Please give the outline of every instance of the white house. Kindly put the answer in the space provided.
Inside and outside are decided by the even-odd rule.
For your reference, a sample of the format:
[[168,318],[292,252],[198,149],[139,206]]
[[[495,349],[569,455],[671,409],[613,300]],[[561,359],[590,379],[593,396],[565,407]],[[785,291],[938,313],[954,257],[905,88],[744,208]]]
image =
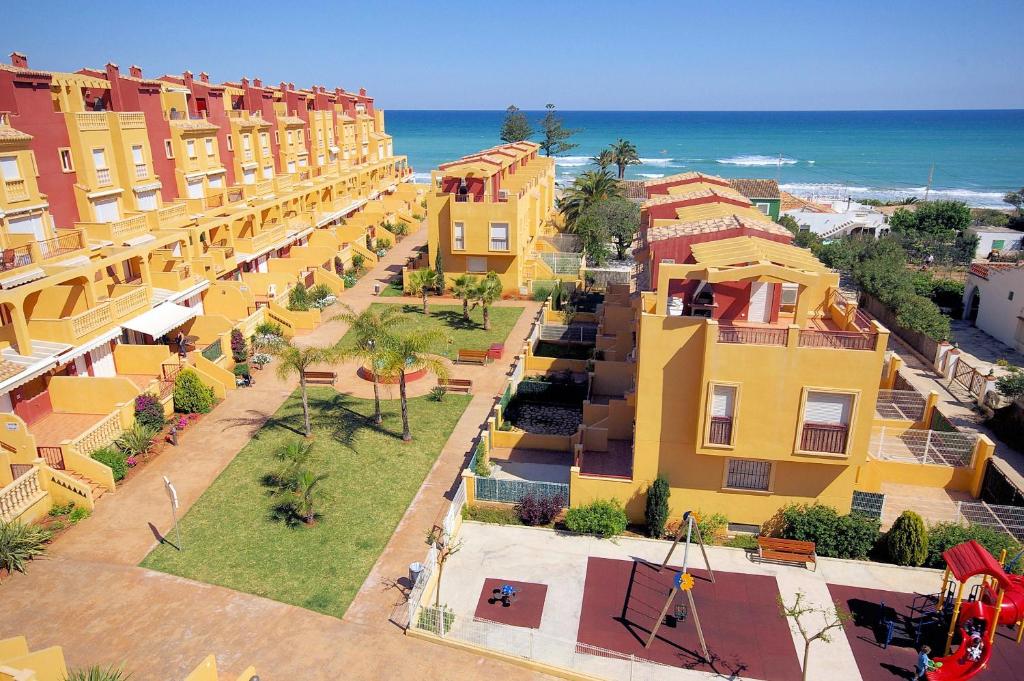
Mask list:
[[978,243],[975,255],[976,260],[987,259],[993,251],[1005,252],[1022,250],[1022,240],[1024,233],[1007,227],[987,226],[968,227],[969,232],[978,236]]
[[978,328],[1019,352],[1024,352],[1024,267],[1007,263],[975,263],[971,266],[965,285],[963,318],[973,321]]
[[888,230],[885,215],[869,206],[849,200],[831,201],[830,206],[833,212],[819,212],[806,208],[798,208],[784,211],[783,214],[795,219],[801,230],[811,231],[824,240],[855,234],[865,233],[879,236]]

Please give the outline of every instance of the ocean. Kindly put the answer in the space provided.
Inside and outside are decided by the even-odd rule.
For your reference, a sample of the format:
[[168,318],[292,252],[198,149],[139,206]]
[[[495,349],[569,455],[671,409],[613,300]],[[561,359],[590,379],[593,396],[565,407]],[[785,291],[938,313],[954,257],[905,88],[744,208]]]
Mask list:
[[[750,112],[641,112],[559,111],[567,127],[580,129],[572,140],[580,145],[556,160],[558,178],[563,184],[590,167],[590,158],[620,137],[634,142],[644,163],[628,168],[627,178],[653,178],[689,170],[729,177],[776,178],[783,189],[802,196],[822,198],[924,198],[930,171],[932,175],[931,199],[958,199],[973,206],[1007,208],[1001,196],[1024,185],[1024,110],[966,110],[960,111]],[[428,180],[430,171],[439,164],[499,143],[498,135],[504,111],[433,111],[387,110],[385,119],[397,153],[408,156],[418,179]],[[536,128],[543,112],[526,112]]]

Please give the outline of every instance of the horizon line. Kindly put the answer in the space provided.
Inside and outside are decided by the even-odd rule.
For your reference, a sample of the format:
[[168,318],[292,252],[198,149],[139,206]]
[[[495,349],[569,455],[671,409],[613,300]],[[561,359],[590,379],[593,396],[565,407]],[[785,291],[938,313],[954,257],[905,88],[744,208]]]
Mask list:
[[[1024,107],[1007,107],[1003,108],[926,108],[916,109],[912,108],[890,109],[560,109],[555,110],[559,113],[917,113],[940,112],[1024,112]],[[447,108],[443,109],[427,108],[381,107],[384,111],[412,111],[505,113],[506,108],[492,109],[470,108]],[[545,113],[547,109],[519,109],[528,113]]]

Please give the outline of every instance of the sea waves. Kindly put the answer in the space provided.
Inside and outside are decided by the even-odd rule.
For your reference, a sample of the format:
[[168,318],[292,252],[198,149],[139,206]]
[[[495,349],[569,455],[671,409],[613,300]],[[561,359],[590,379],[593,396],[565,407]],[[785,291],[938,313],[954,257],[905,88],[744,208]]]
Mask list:
[[[593,161],[593,157],[589,156],[556,156],[555,161],[556,165],[562,168],[583,167],[596,165]],[[681,159],[659,157],[657,158],[640,158],[640,165],[646,166],[672,168],[682,168],[686,167],[686,163]]]
[[899,200],[914,197],[922,201],[927,193],[929,200],[950,200],[961,201],[972,207],[1006,209],[1007,205],[1003,201],[1003,192],[949,187],[932,187],[929,192],[926,186],[912,187],[875,187],[846,185],[834,183],[784,183],[779,186],[784,191],[805,198],[823,200],[840,200],[849,197],[854,199],[863,198],[870,198],[882,200]]
[[[726,158],[716,159],[716,163],[726,165],[750,167],[765,166],[792,165],[799,163],[799,160],[783,156],[747,155],[738,155]],[[808,161],[808,163],[813,163],[813,161]]]

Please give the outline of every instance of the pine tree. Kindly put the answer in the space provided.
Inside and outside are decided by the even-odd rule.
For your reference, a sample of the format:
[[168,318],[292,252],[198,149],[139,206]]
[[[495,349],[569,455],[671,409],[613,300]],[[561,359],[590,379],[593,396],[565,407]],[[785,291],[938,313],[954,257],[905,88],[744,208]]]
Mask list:
[[661,538],[664,533],[669,511],[669,504],[670,488],[665,476],[659,475],[648,489],[647,496],[645,514],[648,536],[655,538]]
[[888,533],[886,541],[889,556],[891,561],[897,565],[912,566],[921,566],[928,556],[928,541],[927,530],[921,516],[910,510],[903,512],[897,519]]
[[565,128],[561,120],[556,114],[556,106],[550,103],[546,105],[547,112],[541,122],[541,126],[544,137],[540,144],[546,156],[559,155],[579,146],[578,144],[565,141],[580,130]]
[[506,115],[501,127],[500,135],[500,139],[507,143],[512,143],[526,140],[533,136],[534,132],[525,114],[514,105],[510,105],[506,111]]
[[442,253],[439,248],[435,260],[435,270],[437,279],[438,295],[443,295],[446,289],[446,284]]

